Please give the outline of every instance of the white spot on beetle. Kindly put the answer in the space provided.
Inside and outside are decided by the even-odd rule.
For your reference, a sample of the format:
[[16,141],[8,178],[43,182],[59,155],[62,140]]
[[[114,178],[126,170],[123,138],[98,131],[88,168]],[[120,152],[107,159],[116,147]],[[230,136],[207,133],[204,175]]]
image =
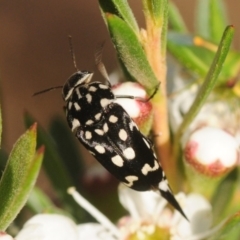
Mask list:
[[79,88],[76,88],[75,90],[77,94],[79,100],[81,97],[82,97],[80,93]]
[[143,175],[148,176],[146,175],[150,172],[152,172],[158,169],[159,167],[159,165],[157,161],[155,159],[154,164],[154,165],[152,168],[149,164],[145,164],[142,168],[141,170],[143,174]]
[[135,150],[134,152],[133,148],[129,147],[130,148],[126,148],[123,152],[124,156],[129,160],[131,160],[135,158]]
[[103,108],[110,104],[112,101],[112,100],[105,98],[104,98],[100,100],[100,103]]
[[100,129],[96,129],[94,130],[98,135],[102,135],[100,136],[104,135],[104,131]]
[[93,102],[92,101],[92,97],[91,94],[87,94],[86,96],[88,104],[89,103]]
[[132,120],[129,124],[129,127],[131,131],[133,131],[133,127],[134,127]]
[[116,123],[118,121],[118,117],[117,117],[113,115],[112,114],[109,118],[109,122],[114,123]]
[[104,89],[108,89],[109,87],[108,86],[103,84],[99,84],[99,88]]
[[124,178],[128,181],[128,183],[124,183],[126,186],[131,187],[133,186],[133,182],[138,180],[138,177],[133,175],[131,175]]
[[99,113],[95,115],[95,119],[98,120],[100,119],[102,114],[100,113]]
[[74,106],[77,112],[78,111],[81,109],[81,108],[77,102],[74,102]]
[[85,134],[85,138],[87,139],[91,139],[92,137],[92,133],[90,131],[86,131]]
[[165,192],[171,192],[168,185],[168,181],[165,179],[166,180],[162,180],[159,184],[158,186],[160,190],[164,191]]
[[100,145],[96,145],[95,148],[98,153],[103,154],[105,153],[105,148],[104,147]]
[[93,86],[90,86],[89,89],[89,91],[94,92],[96,92],[97,88]]
[[71,110],[72,106],[72,102],[70,100],[68,103],[68,109]]
[[123,141],[125,141],[126,140],[128,136],[127,137],[127,132],[123,129],[122,128],[119,132],[119,134],[118,134],[120,139]]
[[117,155],[111,158],[111,159],[114,165],[119,166],[117,167],[122,167],[124,162],[121,156]]
[[89,119],[91,120],[86,121],[85,125],[86,123],[86,125],[90,125],[94,123],[93,120]]
[[107,124],[106,122],[103,126],[103,130],[106,134],[107,133],[109,129]]
[[73,131],[80,126],[80,124],[79,120],[78,120],[74,118],[71,123],[72,123],[72,131]]

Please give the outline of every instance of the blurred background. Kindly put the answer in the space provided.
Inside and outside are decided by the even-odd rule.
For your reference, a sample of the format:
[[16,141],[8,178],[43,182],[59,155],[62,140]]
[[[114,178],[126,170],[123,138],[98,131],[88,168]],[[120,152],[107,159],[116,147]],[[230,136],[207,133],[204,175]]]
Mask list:
[[[54,91],[32,98],[33,93],[49,87],[64,84],[68,77],[75,71],[69,51],[69,45],[67,36],[71,34],[73,38],[73,43],[79,69],[84,69],[92,71],[96,70],[94,64],[94,51],[98,43],[104,40],[106,41],[103,58],[109,73],[118,68],[117,60],[106,28],[100,13],[98,5],[98,1],[89,1],[79,0],[63,1],[55,0],[49,1],[17,0],[1,0],[0,5],[0,75],[1,102],[3,114],[3,147],[9,151],[16,140],[24,131],[23,112],[28,111],[34,116],[43,127],[46,127],[53,116],[58,115],[64,116],[62,107],[64,103],[61,97],[61,90]],[[240,2],[232,0],[226,1],[230,18],[230,23],[236,26],[235,46],[238,50],[240,46],[240,25],[239,16]],[[196,0],[187,1],[175,0],[175,1],[186,21],[191,31],[194,25],[193,18]],[[140,26],[144,27],[143,15],[140,2],[135,0],[129,1],[133,8]],[[100,77],[97,72],[95,77]]]
[[[109,73],[119,69],[116,56],[98,6],[98,1],[71,0],[65,1],[54,0],[50,1],[18,0],[1,0],[0,5],[0,97],[2,107],[3,121],[3,141],[2,148],[9,152],[17,139],[25,130],[24,117],[23,119],[24,112],[29,112],[38,122],[42,126],[47,130],[52,118],[59,115],[64,121],[67,127],[63,110],[64,103],[61,94],[61,90],[52,91],[45,94],[34,97],[31,94],[47,88],[64,84],[70,75],[72,75],[75,71],[69,50],[68,35],[72,35],[77,64],[79,69],[92,71],[96,71],[95,79],[102,77],[96,70],[94,62],[94,53],[97,45],[105,39],[105,46],[103,56],[103,60]],[[225,1],[230,18],[229,24],[233,24],[236,29],[236,34],[234,40],[235,48],[240,50],[240,23],[239,16],[240,2],[232,0]],[[196,0],[186,1],[178,0],[174,0],[185,20],[191,32],[194,27],[194,23],[193,19]],[[128,0],[131,5],[140,26],[144,28],[144,23],[141,2],[134,0]],[[42,171],[38,185],[44,186],[44,190],[52,195],[53,194]],[[87,165],[97,162],[89,157],[84,159]],[[69,161],[69,157],[67,154],[64,160]],[[113,182],[116,191],[117,182]],[[69,130],[71,137],[77,142]],[[77,143],[77,149],[82,147]],[[71,151],[68,145],[68,153]],[[117,202],[116,198],[111,201]],[[97,201],[98,205],[102,201]],[[99,188],[100,191],[105,188]],[[96,200],[100,199],[99,195]],[[109,204],[107,207],[109,212]],[[94,191],[97,190],[97,185]]]

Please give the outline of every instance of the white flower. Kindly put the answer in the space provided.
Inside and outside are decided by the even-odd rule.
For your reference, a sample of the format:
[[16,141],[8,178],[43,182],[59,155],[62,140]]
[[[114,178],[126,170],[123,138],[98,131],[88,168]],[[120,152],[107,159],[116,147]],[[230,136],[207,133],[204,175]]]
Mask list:
[[78,232],[77,225],[69,218],[65,216],[56,214],[40,214],[36,215],[26,222],[23,228],[15,238],[17,240],[51,240],[55,239],[62,240],[67,240],[69,239],[74,240],[78,240]]
[[[40,214],[36,215],[26,222],[22,230],[18,234],[15,238],[17,240],[56,240],[54,239],[61,240],[81,240],[85,239],[94,240],[116,240],[103,225],[96,223],[90,223],[77,225],[69,218],[65,216],[57,214]],[[1,238],[0,234],[0,240],[12,240],[12,238]]]
[[[133,238],[136,239],[146,239],[147,236],[151,236],[155,239],[159,239],[164,234],[168,236],[170,240],[200,240],[210,236],[216,229],[210,229],[212,224],[212,208],[208,201],[202,195],[192,193],[187,196],[182,193],[177,195],[176,197],[189,220],[189,222],[181,216],[179,212],[170,210],[167,206],[166,200],[154,192],[137,192],[121,184],[119,188],[119,194],[120,202],[129,213],[131,215],[121,218],[116,226],[112,223],[88,202],[78,193],[71,188],[70,191],[76,201],[96,219],[102,224],[102,236],[105,235],[105,238],[100,237],[100,234],[94,236],[93,240],[106,239],[112,240],[113,239],[124,240]],[[86,238],[91,236],[97,229],[101,229],[100,225],[85,224],[81,226],[82,235]]]
[[78,239],[81,240],[102,240],[116,240],[117,238],[108,231],[103,225],[96,223],[85,223],[87,224],[82,224],[78,225],[78,233],[79,231]]
[[[70,187],[69,192],[79,204],[93,216],[99,223],[89,223],[77,225],[68,217],[56,214],[39,214],[27,221],[23,228],[15,238],[17,240],[51,240],[55,239],[62,240],[80,240],[84,239],[99,240],[119,240],[136,239],[143,240],[150,236],[156,239],[162,239],[163,235],[172,240],[201,240],[209,236],[218,229],[210,229],[212,224],[212,212],[211,205],[201,195],[192,193],[187,196],[181,193],[176,196],[176,197],[188,218],[189,222],[181,216],[179,212],[170,210],[167,206],[167,202],[159,195],[153,192],[138,192],[121,185],[119,188],[119,193],[120,201],[130,215],[120,219],[116,226],[78,193],[74,189]],[[12,240],[7,238],[2,240]]]
[[129,235],[136,234],[140,239],[144,239],[148,235],[152,235],[157,237],[157,228],[164,230],[164,229],[169,231],[169,239],[174,240],[187,240],[194,237],[199,240],[203,238],[197,238],[199,233],[201,234],[209,230],[212,224],[212,210],[211,206],[206,199],[201,196],[202,195],[192,193],[187,196],[181,193],[176,196],[176,198],[179,202],[183,210],[186,214],[189,220],[189,222],[185,219],[176,211],[172,212],[169,208],[166,207],[167,203],[161,196],[153,192],[137,192],[122,185],[119,190],[120,200],[122,204],[130,214],[130,218],[126,219],[124,225],[124,219],[120,220],[120,228],[125,235]]

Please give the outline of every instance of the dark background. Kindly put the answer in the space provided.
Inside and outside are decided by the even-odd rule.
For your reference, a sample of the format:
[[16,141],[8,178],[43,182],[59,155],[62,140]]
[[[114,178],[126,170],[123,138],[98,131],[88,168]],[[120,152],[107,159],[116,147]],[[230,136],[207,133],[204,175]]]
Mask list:
[[[16,140],[24,131],[23,111],[28,110],[45,128],[54,115],[59,114],[64,117],[62,109],[63,103],[61,96],[61,91],[57,90],[50,93],[33,98],[30,96],[35,92],[49,87],[63,84],[66,80],[75,70],[69,52],[69,46],[67,37],[70,33],[73,37],[74,50],[76,55],[78,67],[81,69],[94,70],[94,59],[93,55],[97,44],[102,40],[106,40],[104,52],[104,61],[109,73],[118,67],[114,51],[98,7],[98,1],[70,0],[66,1],[56,0],[49,1],[23,0],[2,0],[0,3],[0,74],[1,100],[3,115],[3,124],[4,128],[3,137],[3,146],[8,150],[12,149],[12,145]],[[239,16],[240,2],[233,0],[227,1],[230,19],[230,23],[236,26],[235,46],[239,49],[239,33],[240,29],[239,24]],[[188,24],[189,28],[193,30],[193,24],[194,8],[196,0],[185,1],[181,0],[173,1],[179,6],[180,10]],[[131,0],[130,2],[140,25],[144,28],[143,16],[141,8],[141,1]]]

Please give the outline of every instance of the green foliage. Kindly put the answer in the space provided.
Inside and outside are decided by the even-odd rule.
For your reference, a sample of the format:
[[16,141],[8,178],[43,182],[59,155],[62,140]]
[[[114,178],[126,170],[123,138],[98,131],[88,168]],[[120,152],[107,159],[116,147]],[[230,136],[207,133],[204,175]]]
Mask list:
[[[195,35],[188,33],[183,20],[179,15],[174,4],[170,3],[170,16],[169,21],[172,28],[168,36],[168,49],[173,56],[194,75],[196,75],[202,79],[206,76],[209,67],[217,51],[217,45],[220,41],[224,30],[228,24],[225,11],[226,8],[222,0],[209,0],[203,1],[199,0],[198,4],[196,20],[196,26]],[[240,70],[240,54],[233,50],[229,50],[229,52],[225,62],[221,69],[218,82],[218,86],[224,84],[228,81],[237,77]]]
[[0,186],[0,220],[0,228],[3,232],[11,223],[17,215],[26,202],[29,195],[35,183],[41,166],[43,155],[44,149],[40,148],[35,154],[36,144],[36,124],[34,124],[26,133],[21,136],[15,144],[12,150],[8,159],[7,164],[1,179]]
[[[100,9],[113,43],[123,71],[127,80],[139,82],[150,95],[157,84],[161,83],[158,96],[154,98],[153,111],[157,117],[156,111],[167,115],[167,96],[165,89],[167,84],[166,71],[166,50],[190,73],[193,80],[197,79],[198,91],[193,102],[176,132],[172,132],[172,137],[156,145],[156,150],[165,168],[170,167],[168,178],[172,179],[180,186],[178,190],[183,190],[195,191],[194,186],[190,189],[187,178],[180,172],[183,168],[182,151],[180,144],[183,136],[211,94],[216,93],[220,89],[224,92],[228,91],[234,99],[239,102],[239,96],[233,87],[226,87],[230,80],[237,79],[240,69],[240,52],[230,49],[234,32],[233,26],[227,26],[227,19],[223,0],[199,0],[195,22],[196,26],[195,33],[190,33],[180,13],[175,5],[167,0],[142,0],[143,11],[146,23],[146,29],[140,29],[127,0],[99,0]],[[79,175],[83,175],[82,157],[72,139],[72,133],[58,117],[53,120],[48,131],[39,126],[36,130],[36,122],[30,114],[25,114],[25,122],[28,130],[18,139],[9,156],[0,183],[0,230],[5,230],[15,218],[29,198],[27,206],[34,213],[44,212],[58,213],[68,215],[78,221],[83,221],[87,219],[86,215],[66,192],[67,188],[74,185],[84,192],[83,187],[79,186]],[[214,233],[208,240],[225,239],[238,240],[240,235],[239,226],[239,202],[234,199],[239,191],[238,181],[239,175],[236,167],[230,173],[214,183],[218,187],[209,195],[213,209],[214,224],[219,224]],[[59,202],[58,208],[44,192],[36,188],[32,191],[43,159],[44,168],[56,194]],[[167,116],[161,115],[162,119],[155,119],[154,133],[161,134],[166,129],[165,135],[157,137],[156,143],[167,135],[170,127]],[[112,205],[115,198],[112,193],[104,195],[104,199]],[[0,142],[1,144],[2,125],[1,112],[0,115]],[[1,166],[3,166],[4,157],[2,153]],[[209,180],[207,184],[211,185],[213,181]],[[43,144],[45,148],[44,161],[43,156],[44,149]],[[105,198],[111,196],[109,201]],[[170,27],[168,32],[168,22]]]

